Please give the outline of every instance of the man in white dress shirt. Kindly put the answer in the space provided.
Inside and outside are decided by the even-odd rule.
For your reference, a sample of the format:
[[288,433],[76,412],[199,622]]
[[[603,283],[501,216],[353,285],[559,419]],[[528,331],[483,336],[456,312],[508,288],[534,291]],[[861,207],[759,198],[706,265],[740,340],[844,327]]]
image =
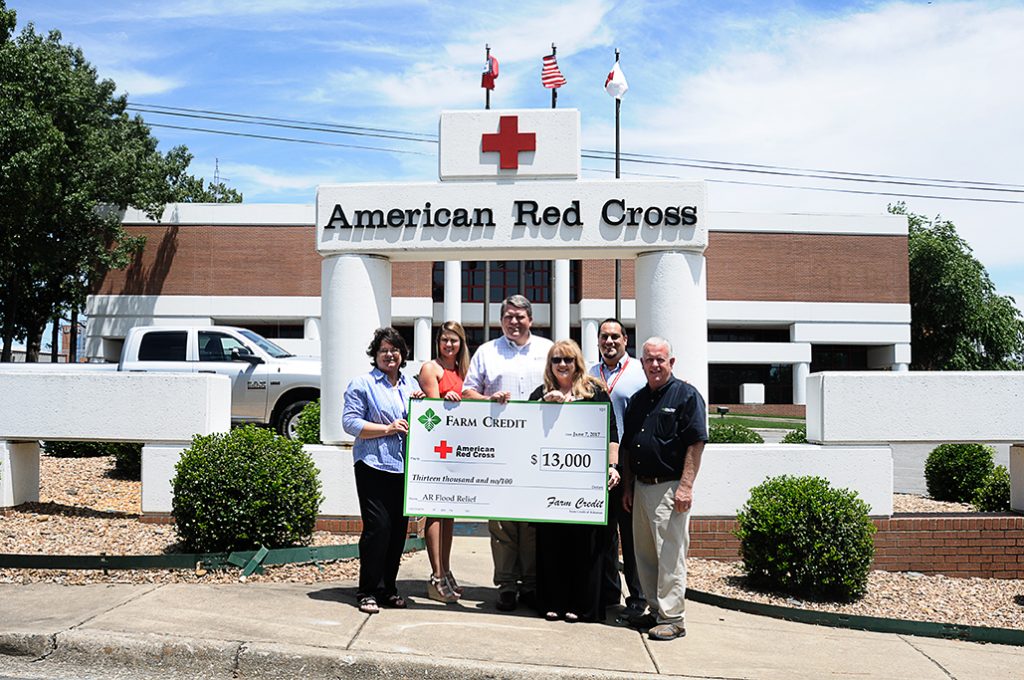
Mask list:
[[[531,334],[532,304],[522,295],[513,295],[503,301],[501,308],[502,336],[480,346],[473,357],[464,383],[463,398],[506,403],[511,400],[526,400],[534,389],[543,383],[543,376],[551,341]],[[532,607],[536,588],[536,545],[534,528],[525,522],[490,520],[489,525],[494,571],[494,582],[499,590],[496,606],[500,611],[512,611],[517,607],[517,600]]]

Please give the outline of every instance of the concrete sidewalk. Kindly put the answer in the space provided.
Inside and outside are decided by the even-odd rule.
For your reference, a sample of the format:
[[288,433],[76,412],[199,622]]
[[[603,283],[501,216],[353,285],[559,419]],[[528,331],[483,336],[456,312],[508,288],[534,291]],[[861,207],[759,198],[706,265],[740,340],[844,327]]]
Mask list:
[[423,597],[429,570],[425,553],[414,554],[403,564],[399,586],[410,599],[410,608],[367,617],[356,610],[353,583],[305,585],[279,584],[120,586],[0,585],[0,654],[35,657],[34,669],[127,667],[144,676],[243,678],[341,677],[348,678],[621,678],[625,677],[748,678],[826,678],[830,677],[999,680],[1023,677],[1024,649],[828,628],[775,620],[688,603],[688,637],[670,642],[654,642],[635,631],[614,625],[551,623],[522,611],[506,615],[495,611],[488,539],[457,536],[452,562],[467,591],[459,604],[445,605]]

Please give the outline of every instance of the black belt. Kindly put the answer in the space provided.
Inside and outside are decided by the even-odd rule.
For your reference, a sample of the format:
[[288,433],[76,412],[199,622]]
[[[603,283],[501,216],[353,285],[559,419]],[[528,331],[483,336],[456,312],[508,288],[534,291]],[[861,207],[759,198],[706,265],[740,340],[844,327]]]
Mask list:
[[679,481],[679,476],[661,476],[649,477],[637,475],[635,479],[641,483],[650,485],[675,481]]

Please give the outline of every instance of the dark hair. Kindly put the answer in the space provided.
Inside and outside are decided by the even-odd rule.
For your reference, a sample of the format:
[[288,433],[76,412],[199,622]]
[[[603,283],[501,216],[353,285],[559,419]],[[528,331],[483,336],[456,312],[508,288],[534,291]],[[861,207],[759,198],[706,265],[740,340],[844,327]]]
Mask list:
[[598,327],[598,331],[600,334],[600,328],[604,325],[608,323],[614,323],[618,325],[623,336],[629,336],[625,326],[618,318],[610,317],[600,322]]
[[400,368],[405,368],[409,352],[408,346],[398,330],[393,327],[389,326],[376,329],[372,340],[367,349],[367,354],[371,359],[371,365],[375,368],[377,367],[376,356],[381,347],[382,343],[386,341],[390,343],[394,348],[398,349],[401,355],[401,361]]

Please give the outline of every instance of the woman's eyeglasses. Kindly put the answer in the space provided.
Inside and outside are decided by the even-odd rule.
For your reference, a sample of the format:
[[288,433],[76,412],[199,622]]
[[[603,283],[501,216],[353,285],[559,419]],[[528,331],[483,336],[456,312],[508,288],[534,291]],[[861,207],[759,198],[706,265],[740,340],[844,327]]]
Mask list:
[[575,359],[572,357],[553,357],[549,360],[552,365],[565,364],[570,365],[574,363]]

